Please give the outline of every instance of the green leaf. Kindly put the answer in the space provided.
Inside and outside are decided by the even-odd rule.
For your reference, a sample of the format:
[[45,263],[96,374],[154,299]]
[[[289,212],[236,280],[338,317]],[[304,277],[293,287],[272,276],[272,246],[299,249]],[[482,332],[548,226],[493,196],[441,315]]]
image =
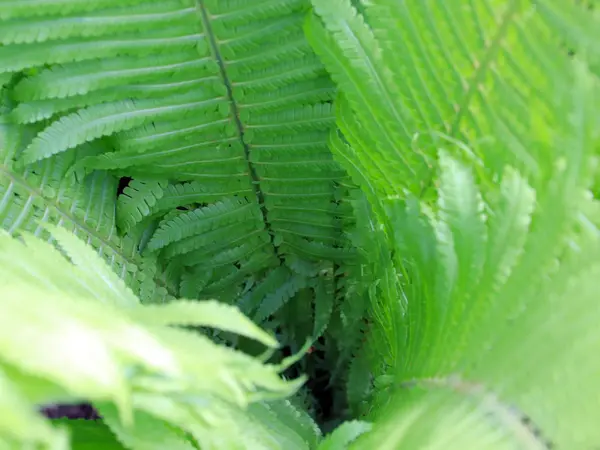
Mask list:
[[19,385],[10,379],[2,364],[0,364],[0,443],[7,448],[19,447],[19,443],[27,442],[32,445],[39,444],[45,444],[47,448],[65,450],[69,448],[68,441],[68,434],[64,428],[52,427],[49,422],[39,415]]
[[358,13],[349,0],[312,0],[316,15],[310,15],[305,25],[306,34],[315,52],[321,57],[332,76],[347,99],[374,146],[368,150],[374,153],[374,160],[378,170],[394,185],[389,187],[400,194],[402,186],[411,189],[417,189],[414,183],[423,169],[421,157],[406,149],[411,139],[412,118],[398,91],[381,55],[381,50],[371,30],[365,23],[363,16]]
[[[128,448],[134,450],[155,450],[167,448],[177,450],[192,450],[196,447],[186,438],[182,432],[169,425],[169,424],[150,415],[142,412],[136,412],[134,425],[128,428],[123,426],[120,422],[115,410],[107,405],[103,405],[100,409],[103,419],[109,427],[103,426],[101,431],[110,433],[115,446],[115,448]],[[84,437],[82,434],[80,438],[82,441]],[[119,441],[115,441],[115,435]],[[74,450],[79,449],[75,445]]]
[[372,427],[370,423],[359,421],[351,421],[349,422],[345,422],[339,426],[321,442],[317,448],[320,450],[344,450],[348,448],[350,444],[354,441],[361,435],[370,431]]
[[69,430],[71,437],[71,448],[74,450],[124,450],[125,448],[115,437],[115,436],[102,420],[77,420],[59,419],[51,421],[54,424],[60,424]]
[[313,341],[316,341],[325,331],[329,324],[333,308],[333,295],[327,292],[323,281],[316,283],[315,290],[315,307],[314,314],[315,318],[313,330]]
[[278,343],[274,338],[259,328],[249,319],[240,312],[238,308],[215,301],[203,301],[178,301],[163,305],[149,305],[131,312],[134,318],[149,325],[186,325],[212,327],[231,332],[254,339],[270,347],[277,347]]

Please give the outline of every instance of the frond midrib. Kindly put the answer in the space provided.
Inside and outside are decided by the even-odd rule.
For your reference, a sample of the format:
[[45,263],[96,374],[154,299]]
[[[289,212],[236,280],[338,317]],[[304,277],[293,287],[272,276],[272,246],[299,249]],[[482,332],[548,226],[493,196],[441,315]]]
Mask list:
[[500,19],[500,23],[492,40],[486,50],[481,61],[478,64],[462,100],[458,107],[457,113],[451,126],[451,136],[456,137],[459,131],[462,120],[471,102],[479,87],[479,85],[485,76],[496,55],[513,19],[518,11],[520,5],[519,1],[513,0],[507,7],[506,11]]
[[260,179],[250,157],[250,147],[245,138],[245,130],[240,118],[239,109],[237,102],[233,94],[233,88],[216,38],[213,32],[209,15],[203,0],[196,0],[196,7],[211,49],[213,55],[217,62],[222,80],[225,86],[227,94],[226,95],[231,106],[231,111],[239,139],[243,148],[253,191],[259,206],[265,228],[269,235],[272,248],[276,256],[283,266],[284,260],[283,256],[279,254],[274,240],[275,232],[268,219],[268,213],[265,202],[265,196],[260,187]]
[[[46,205],[53,209],[62,217],[66,219],[76,227],[82,231],[88,236],[99,241],[104,248],[109,248],[111,252],[121,258],[125,265],[133,265],[139,268],[142,264],[140,259],[135,257],[135,255],[127,256],[121,251],[122,249],[93,229],[89,227],[78,218],[59,204],[56,200],[43,195],[39,190],[32,186],[24,179],[13,172],[4,164],[0,164],[0,176],[4,176],[12,182],[23,188],[30,196],[42,199]],[[166,283],[159,279],[155,278],[154,281],[157,286],[167,289],[169,295],[173,295]]]
[[484,384],[473,381],[461,379],[453,374],[445,377],[419,378],[402,381],[397,386],[402,389],[409,389],[417,387],[426,390],[445,390],[459,395],[464,398],[479,401],[479,405],[489,408],[495,418],[508,429],[511,436],[528,448],[552,448],[552,443],[548,440],[547,435],[527,414],[514,405],[510,405],[504,402],[499,395]]

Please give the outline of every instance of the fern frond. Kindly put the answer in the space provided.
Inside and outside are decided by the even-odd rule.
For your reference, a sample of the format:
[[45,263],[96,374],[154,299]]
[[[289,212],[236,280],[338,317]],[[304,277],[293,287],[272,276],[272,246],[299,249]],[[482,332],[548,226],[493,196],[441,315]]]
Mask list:
[[150,305],[133,313],[136,319],[150,325],[192,325],[218,328],[222,330],[229,331],[255,339],[264,344],[273,347],[277,346],[277,342],[269,335],[259,330],[236,308],[213,301],[193,302],[180,302],[164,305]]
[[312,242],[306,239],[299,238],[292,236],[287,236],[282,242],[282,246],[285,250],[296,253],[301,256],[311,259],[317,259],[339,261],[353,261],[356,257],[356,250],[352,248],[343,248],[331,246],[317,242]]
[[[392,182],[392,186],[415,188],[408,183],[419,178],[422,168],[421,157],[403,149],[405,143],[411,140],[414,119],[383,62],[381,50],[371,30],[348,0],[330,2],[313,1],[314,10],[324,22],[324,27],[315,16],[310,16],[306,24],[306,31],[312,45],[329,69],[332,76],[348,99],[355,113],[373,136],[377,136],[372,149],[380,159],[379,168]],[[401,165],[394,165],[395,173],[385,167],[395,160],[402,161]]]
[[347,380],[346,393],[349,406],[356,417],[362,417],[368,410],[369,401],[373,391],[373,377],[371,368],[372,364],[367,354],[369,347],[364,344],[358,351],[355,356],[351,361],[347,375]]
[[[544,408],[532,400],[525,401],[517,389],[512,390],[506,387],[541,382],[532,380],[531,359],[553,371],[556,380],[562,379],[561,386],[572,386],[573,374],[562,361],[574,352],[576,337],[583,325],[575,319],[559,331],[556,325],[568,315],[556,306],[548,307],[551,298],[568,305],[572,314],[590,315],[585,279],[594,277],[584,267],[597,257],[597,234],[586,235],[588,251],[579,251],[570,258],[561,257],[567,236],[574,232],[574,199],[579,198],[590,182],[588,165],[582,162],[590,159],[593,145],[585,145],[593,135],[590,122],[586,122],[582,113],[591,107],[597,86],[584,72],[576,85],[579,92],[564,102],[580,120],[575,127],[568,124],[556,132],[572,144],[562,166],[558,164],[543,186],[534,191],[514,170],[505,169],[498,198],[493,199],[492,214],[483,222],[473,179],[466,181],[464,169],[444,161],[440,168],[454,174],[450,177],[441,176],[438,210],[428,212],[435,239],[434,265],[414,251],[414,262],[423,274],[415,269],[408,285],[424,302],[413,303],[417,316],[413,316],[416,336],[427,336],[411,349],[417,352],[403,376],[409,378],[416,373],[421,377],[460,370],[469,378],[486,380],[502,392],[498,395],[525,402],[520,405],[552,441],[575,443],[575,438],[567,429],[559,430],[552,417],[558,403],[564,408],[561,398],[557,396],[551,400],[540,390],[538,394],[546,399]],[[545,333],[559,334],[571,343],[561,357],[550,358],[543,363],[530,352],[558,351]],[[533,311],[546,316],[538,316],[539,323],[554,324],[551,333],[541,324],[532,335]],[[521,345],[529,350],[514,354],[517,330],[521,332]],[[455,219],[462,216],[476,227],[452,226]],[[588,438],[593,440],[593,431],[573,412]],[[574,282],[580,289],[580,304],[565,300],[573,297]],[[460,290],[459,285],[462,270],[469,274],[469,283]],[[426,284],[426,274],[438,267],[432,287]],[[500,379],[500,374],[517,364],[522,369]],[[506,362],[502,369],[488,358],[499,358]],[[448,210],[448,196],[453,197],[452,208]],[[401,227],[408,230],[416,227],[407,223]],[[461,189],[455,188],[457,180],[463,180]],[[465,201],[465,192],[471,192],[470,201]],[[478,264],[473,267],[473,255],[477,255]],[[420,304],[426,305],[426,309],[419,313]],[[585,408],[595,409],[589,402]],[[515,231],[507,235],[507,228]],[[590,365],[587,370],[596,370]]]
[[124,190],[123,194],[118,197],[117,206],[117,224],[122,233],[127,233],[130,229],[144,218],[150,215],[151,208],[155,206],[157,202],[162,196],[166,186],[166,183],[158,181],[152,181],[132,180]]
[[[147,413],[136,411],[134,418],[135,421],[132,427],[125,427],[120,423],[117,412],[109,405],[101,404],[99,408],[102,415],[102,421],[107,425],[123,448],[137,448],[152,449],[163,445],[179,450],[190,450],[194,448],[193,442],[182,431],[171,426],[167,421],[161,420]],[[73,439],[74,448],[77,444],[77,434],[74,434]],[[84,434],[80,439],[86,438]]]
[[127,31],[134,31],[139,32],[155,26],[168,23],[175,26],[190,20],[189,9],[182,8],[182,1],[170,1],[157,5],[132,5],[127,8],[109,10],[101,14],[89,14],[84,21],[76,16],[64,16],[59,20],[37,21],[38,28],[34,30],[28,29],[28,22],[24,20],[8,22],[0,34],[0,42],[5,45],[14,44],[29,44],[50,40],[67,39],[74,36],[89,37],[99,36]]
[[[584,417],[596,415],[597,405],[584,400],[579,411],[570,410],[560,388],[592,392],[596,362],[578,365],[572,357],[598,346],[597,334],[591,332],[592,298],[587,292],[596,270],[589,265],[597,258],[597,226],[588,221],[587,232],[578,223],[591,204],[583,198],[592,185],[598,142],[596,100],[598,93],[597,52],[589,49],[598,15],[588,13],[579,25],[573,18],[583,14],[572,2],[549,1],[539,12],[532,2],[397,2],[386,0],[363,2],[313,0],[314,12],[305,26],[311,42],[341,89],[335,118],[343,136],[332,134],[330,143],[339,160],[372,201],[376,219],[365,223],[366,214],[357,214],[357,233],[368,243],[365,254],[375,268],[369,288],[375,323],[370,349],[384,348],[400,356],[382,368],[385,353],[368,364],[377,381],[370,417],[391,417],[374,433],[356,442],[357,448],[441,445],[449,434],[459,429],[460,447],[543,447],[546,441],[527,428],[512,406],[525,413],[547,439],[560,447],[585,448],[598,440],[597,433]],[[399,435],[384,436],[399,424],[392,409],[388,410],[390,392],[385,383],[398,389],[404,421]],[[424,423],[433,410],[444,411],[435,419],[448,429],[434,434]],[[480,408],[493,397],[494,428],[487,426]],[[562,47],[565,41],[574,46],[576,57],[569,57]],[[473,399],[470,394],[488,391],[490,397]],[[388,314],[400,305],[404,307],[400,316]],[[465,381],[456,385],[454,374],[461,374]],[[570,415],[572,428],[565,426],[565,413]],[[452,394],[432,392],[439,388]]]
[[[76,420],[62,419],[52,421],[55,424],[59,424],[66,427],[70,435],[71,447],[76,448],[80,446],[87,446],[92,449],[122,450],[126,449],[116,437],[111,429],[103,421],[97,420],[92,421],[80,419]],[[167,429],[161,429],[160,432],[165,439],[167,433]]]
[[[152,163],[148,164],[148,155],[138,151],[134,153],[120,152],[109,153],[86,159],[83,163],[89,168],[100,169],[126,169],[134,165],[138,171],[147,168],[152,172],[158,174],[169,174],[176,171],[189,173],[186,178],[192,179],[195,177],[200,179],[213,177],[218,179],[217,174],[224,173],[231,177],[244,175],[246,170],[243,159],[239,152],[240,148],[234,144],[232,145],[219,144],[215,141],[211,141],[201,144],[191,144],[171,149],[167,152],[152,155]],[[197,153],[197,157],[191,158],[189,153]],[[173,178],[177,178],[177,174],[173,173]]]
[[314,288],[315,290],[314,306],[315,310],[314,315],[314,325],[312,335],[313,342],[318,340],[324,333],[328,326],[332,315],[334,296],[332,292],[328,292],[326,285],[327,281],[321,278]]
[[[0,373],[22,373],[14,379],[25,388],[30,381],[21,378],[27,376],[44,377],[45,383],[38,383],[37,397],[52,395],[64,398],[89,398],[100,403],[100,411],[124,443],[142,442],[149,437],[142,432],[145,416],[158,427],[167,425],[183,438],[185,431],[198,443],[222,440],[220,425],[205,419],[214,413],[228,424],[238,423],[248,405],[263,399],[280,398],[294,391],[299,383],[280,380],[277,366],[267,366],[237,351],[216,345],[206,338],[195,333],[169,327],[170,324],[199,324],[233,330],[273,346],[276,342],[233,308],[211,302],[205,303],[175,302],[168,305],[144,307],[93,250],[66,230],[55,227],[51,231],[69,260],[51,245],[26,233],[22,234],[24,243],[3,232],[0,237],[0,254],[4,260],[12,254],[11,272],[2,272],[2,331],[0,335]],[[34,438],[50,442],[64,442],[65,437],[37,419],[29,430],[35,436],[21,437],[17,428],[12,427],[12,437],[24,441]],[[284,427],[271,438],[295,441],[298,448],[304,448],[303,433]],[[32,402],[17,389],[11,389],[15,396],[11,404],[24,413]],[[256,424],[260,442],[268,442],[271,431]],[[198,403],[203,399],[209,401],[210,408]],[[48,344],[61,352],[47,352]],[[68,361],[71,370],[64,371],[64,361]]]
[[[481,395],[476,392],[469,398],[460,398],[462,394],[441,388],[424,396],[410,390],[401,402],[396,402],[386,410],[386,414],[374,425],[371,431],[360,436],[355,443],[354,447],[394,449],[403,446],[414,447],[447,445],[448,439],[452,435],[452,444],[460,448],[472,448],[482,446],[486,448],[502,449],[519,448],[543,449],[553,446],[532,427],[520,422],[520,417],[510,409],[498,404],[497,398],[492,395]],[[436,423],[434,432],[429,425]]]
[[327,78],[320,77],[299,82],[274,90],[258,90],[254,92],[249,92],[245,94],[240,103],[240,110],[254,110],[258,111],[263,110],[268,111],[275,110],[285,105],[292,104],[297,104],[303,102],[312,103],[332,101],[335,96],[336,90]]
[[255,253],[234,264],[228,265],[221,268],[226,275],[222,277],[214,278],[203,293],[206,295],[215,295],[219,290],[226,287],[231,290],[232,286],[236,292],[241,290],[241,286],[237,286],[248,278],[252,274],[261,272],[277,266],[280,262],[263,240],[264,244],[254,247]]
[[372,425],[366,422],[354,421],[350,421],[343,424],[337,428],[320,443],[317,450],[332,450],[348,448],[348,445],[357,439],[361,435],[371,430]]
[[[181,255],[190,255],[183,258],[187,266],[191,264],[198,264],[206,268],[215,263],[211,258],[215,257],[221,260],[231,260],[231,264],[236,262],[236,248],[251,246],[260,242],[266,244],[268,240],[260,227],[263,223],[255,217],[254,219],[244,223],[238,222],[221,226],[216,229],[207,231],[199,235],[177,241],[167,247],[162,253],[166,259]],[[204,225],[210,226],[214,221]]]
[[258,216],[259,212],[254,210],[251,204],[243,199],[238,199],[232,198],[180,214],[167,221],[161,223],[149,243],[148,248],[151,251],[166,247],[171,244],[199,234],[219,228],[219,227],[251,219]]
[[273,292],[265,296],[253,317],[256,322],[260,323],[276,312],[300,290],[308,284],[306,278],[295,274],[291,274],[290,277]]
[[187,205],[207,203],[212,203],[222,198],[238,195],[242,196],[246,196],[252,192],[245,179],[241,181],[238,185],[231,181],[224,183],[201,183],[197,181],[170,184],[165,190],[162,196],[157,202],[156,206],[152,210],[152,214],[164,213],[173,209]]
[[[174,0],[158,5],[143,0],[119,4],[102,0],[96,0],[88,5],[64,3],[45,4],[35,15],[13,3],[3,6],[2,21],[7,24],[0,36],[4,45],[0,52],[0,65],[7,72],[28,71],[11,91],[17,102],[11,116],[21,123],[47,121],[22,156],[23,163],[38,161],[102,138],[107,144],[103,151],[78,161],[78,170],[109,170],[120,175],[159,182],[198,182],[193,189],[202,203],[213,203],[240,194],[259,208],[266,236],[271,237],[270,251],[283,263],[287,252],[299,254],[289,245],[281,251],[274,237],[290,234],[320,245],[345,244],[333,212],[311,225],[302,223],[298,214],[283,217],[286,209],[277,207],[277,222],[269,219],[271,198],[283,203],[311,202],[316,198],[302,186],[308,180],[319,182],[320,195],[314,209],[330,210],[327,205],[334,202],[334,185],[345,176],[331,159],[326,145],[327,133],[334,120],[329,103],[336,90],[303,35],[302,22],[309,5],[306,0],[285,1],[278,4],[265,0],[252,3]],[[168,211],[166,205],[184,206],[194,202],[166,201],[172,196],[167,192],[152,205],[137,197],[142,210],[127,212],[126,224],[119,223],[119,229],[125,233],[147,217],[158,218]],[[273,153],[259,150],[272,142],[286,142]],[[295,170],[271,169],[278,161],[295,165]],[[326,252],[302,255],[309,260],[320,259]],[[308,153],[301,151],[309,141],[316,151]],[[39,31],[27,34],[26,28]]]
[[280,286],[284,284],[288,280],[291,275],[290,271],[285,266],[279,266],[271,271],[250,291],[241,298],[238,303],[241,309],[245,314],[249,314],[258,308],[264,297],[271,292],[275,291]]
[[[93,4],[79,0],[52,0],[48,1],[44,0],[29,0],[25,3],[10,0],[3,3],[0,12],[0,18],[7,19],[26,18],[47,15],[67,15],[73,13],[79,13],[92,10],[99,6],[105,7],[110,5],[114,2],[111,0],[98,0]],[[122,4],[125,6],[130,6],[142,3],[144,0],[125,0]]]
[[97,172],[88,175],[79,183],[69,170],[77,158],[95,151],[93,147],[65,153],[59,157],[42,161],[23,170],[15,167],[14,158],[23,150],[23,142],[27,142],[27,129],[21,129],[13,125],[1,124],[0,154],[3,162],[0,166],[0,225],[10,233],[15,234],[27,231],[52,243],[53,239],[43,226],[47,224],[57,224],[67,228],[93,246],[119,276],[139,295],[144,290],[143,300],[162,301],[169,296],[161,282],[152,275],[153,263],[140,257],[137,251],[136,242],[128,238],[119,238],[116,229],[114,199],[117,189],[117,180],[109,174]]
[[65,429],[53,427],[37,414],[34,407],[24,393],[20,384],[10,379],[4,368],[0,366],[0,410],[2,414],[0,422],[0,443],[5,446],[18,446],[25,442],[34,445],[45,445],[49,448],[63,449],[69,447],[68,435]]
[[[339,83],[348,105],[366,130],[359,133],[359,127],[343,125],[348,121],[344,106],[338,106],[338,123],[352,146],[359,151],[355,156],[370,173],[381,192],[388,193],[389,185],[402,186],[394,179],[382,181],[382,155],[374,159],[368,152],[383,140],[395,139],[404,159],[420,153],[425,159],[426,165],[430,166],[441,138],[446,135],[468,143],[471,148],[486,164],[489,180],[500,175],[501,167],[508,163],[523,173],[538,176],[544,169],[538,165],[545,159],[529,143],[529,130],[536,129],[540,123],[536,118],[544,116],[546,120],[561,120],[548,114],[552,107],[551,89],[562,82],[552,75],[565,71],[566,55],[553,60],[547,56],[556,46],[558,39],[574,32],[581,36],[590,36],[593,19],[574,26],[573,17],[580,13],[575,7],[561,3],[560,7],[551,2],[543,8],[546,12],[538,15],[526,5],[516,1],[505,11],[498,5],[471,5],[462,9],[455,5],[436,6],[430,2],[418,2],[399,5],[392,1],[371,2],[363,8],[368,25],[349,1],[314,2],[316,15],[307,24],[307,31],[313,45]],[[372,117],[362,118],[363,111],[381,106],[380,97],[373,97],[372,106],[358,105],[357,88],[363,87],[362,101],[369,100],[364,91],[367,82],[375,83],[379,80],[394,92],[389,98],[409,106],[405,109],[398,109],[402,120],[389,119],[400,128],[403,120],[413,121],[409,133],[403,137],[393,133],[383,134],[382,124],[373,124]],[[544,22],[543,17],[556,7],[564,9],[564,18]],[[378,76],[359,76],[360,71],[375,70],[386,61],[385,74]],[[510,149],[510,155],[491,144],[491,137],[503,139]],[[540,115],[532,117],[530,105],[539,107]],[[423,192],[431,189],[431,184],[420,186]],[[586,58],[593,65],[594,55]],[[350,34],[358,36],[353,42]],[[537,63],[531,63],[532,54]]]
[[102,104],[90,107],[59,119],[38,135],[24,152],[24,163],[31,163],[75,147],[85,142],[120,131],[127,130],[142,125],[155,117],[167,118],[183,111],[187,113],[202,111],[214,107],[218,102],[200,91],[192,95],[188,94],[183,96],[177,101],[154,100],[126,101],[114,104]]
[[297,431],[302,437],[304,442],[308,444],[308,448],[313,448],[319,442],[321,435],[321,431],[318,426],[310,416],[305,412],[304,408],[296,407],[291,400],[282,400],[284,401],[270,402],[261,404],[261,406],[270,410],[282,422],[288,427]]
[[15,87],[14,96],[17,101],[33,101],[38,100],[61,99],[77,96],[82,96],[94,91],[104,91],[109,88],[121,86],[124,81],[128,81],[134,85],[162,82],[165,73],[173,75],[172,71],[177,69],[178,78],[188,72],[196,72],[205,70],[209,73],[218,74],[218,67],[207,58],[198,61],[193,59],[195,54],[193,49],[189,48],[180,51],[154,55],[145,59],[133,59],[125,56],[106,59],[85,61],[74,64],[65,64],[44,69],[23,79]]

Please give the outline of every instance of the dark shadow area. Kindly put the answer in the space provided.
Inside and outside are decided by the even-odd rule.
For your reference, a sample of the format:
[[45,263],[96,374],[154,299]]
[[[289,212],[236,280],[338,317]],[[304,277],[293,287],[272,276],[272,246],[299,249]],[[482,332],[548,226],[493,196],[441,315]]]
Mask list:
[[82,403],[80,404],[63,404],[49,405],[41,408],[41,413],[49,419],[57,419],[62,418],[75,419],[96,420],[102,418],[91,404],[87,403]]
[[121,195],[126,187],[128,186],[132,179],[131,177],[123,177],[121,178],[120,178],[118,187],[117,196]]

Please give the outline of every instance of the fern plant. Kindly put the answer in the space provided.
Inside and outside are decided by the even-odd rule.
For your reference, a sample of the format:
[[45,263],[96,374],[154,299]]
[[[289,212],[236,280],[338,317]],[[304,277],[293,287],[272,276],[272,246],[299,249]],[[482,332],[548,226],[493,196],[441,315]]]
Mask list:
[[[305,39],[302,26],[310,4],[307,0],[244,2],[177,0],[158,3],[148,1],[79,3],[68,0],[61,2],[1,2],[0,69],[3,78],[5,114],[3,156],[2,207],[3,227],[13,232],[21,230],[44,234],[39,223],[57,223],[69,227],[105,255],[111,265],[144,302],[161,303],[176,297],[215,299],[231,304],[238,303],[245,314],[276,332],[283,344],[297,352],[308,336],[317,341],[343,297],[338,274],[356,263],[356,254],[344,230],[354,219],[347,193],[350,179],[333,160],[327,145],[328,132],[333,123],[332,104],[336,89]],[[302,324],[294,319],[297,312],[307,319]],[[295,304],[307,303],[301,312],[296,310]]]
[[[156,445],[153,435],[157,435],[161,446],[180,448],[253,448],[303,448],[318,437],[312,419],[283,399],[293,392],[303,380],[285,382],[278,375],[294,358],[279,365],[265,365],[262,361],[216,344],[193,331],[174,328],[170,325],[215,327],[247,336],[273,348],[277,342],[233,307],[213,301],[198,302],[182,301],[143,306],[123,282],[90,247],[63,228],[51,227],[51,236],[58,241],[58,249],[27,233],[18,240],[3,232],[1,237],[0,254],[4,269],[1,276],[2,328],[0,339],[3,414],[0,424],[0,440],[6,448],[16,448],[17,444],[44,445],[48,448],[69,448],[64,430],[54,429],[35,415],[35,405],[57,401],[93,399],[105,420],[124,444],[136,448],[150,448]],[[242,442],[230,431],[237,427],[252,429]],[[277,425],[288,432],[277,431]]]
[[[600,413],[594,380],[599,368],[591,353],[600,343],[594,330],[598,309],[592,288],[598,257],[598,201],[591,196],[598,144],[597,78],[593,73],[598,53],[586,40],[597,28],[584,12],[564,2],[403,2],[382,1],[363,2],[361,14],[347,1],[313,1],[315,12],[306,23],[308,37],[341,89],[337,105],[337,129],[330,137],[332,151],[366,193],[382,231],[367,249],[374,256],[370,269],[380,277],[372,308],[377,330],[369,344],[376,390],[365,411],[373,420],[382,419],[381,427],[355,444],[360,448],[448,448],[450,438],[452,448],[591,448],[600,441],[595,424]],[[559,50],[563,41],[575,47],[575,61]]]
[[[84,358],[77,373],[63,374],[59,358],[46,358],[42,338],[23,356],[26,340],[0,342],[0,365],[16,395],[2,400],[38,428],[33,438],[64,449],[65,437],[32,414],[35,403],[92,399],[122,444],[132,448],[199,446],[203,448],[592,448],[600,442],[596,425],[600,412],[595,384],[600,368],[591,356],[599,347],[597,302],[593,288],[599,259],[596,155],[598,148],[598,11],[593,2],[497,0],[451,2],[372,0],[175,0],[157,3],[144,0],[0,0],[0,208],[6,264],[6,310],[21,339],[48,333],[69,350],[59,317],[91,336],[108,354],[98,376],[114,375],[111,382],[90,385],[89,360]],[[129,329],[141,334],[175,362],[154,366],[138,352],[145,347],[116,337]],[[273,334],[284,346],[275,356],[298,355],[274,364],[249,337],[274,347]],[[7,446],[26,441],[25,429],[6,423]],[[285,368],[287,377],[308,373],[307,387],[277,377]],[[266,335],[228,305],[232,305],[271,333]],[[65,227],[97,251],[100,259],[65,231]],[[200,333],[172,328],[174,324],[204,327]],[[74,437],[87,427],[72,424]],[[204,365],[207,355],[224,355]],[[318,430],[309,415],[323,422]]]
[[[269,312],[273,312],[309,282],[293,281],[324,261],[345,261],[353,257],[341,227],[353,217],[344,200],[346,175],[333,161],[327,148],[327,132],[333,121],[330,104],[336,90],[304,38],[301,25],[309,4],[305,0],[282,2],[211,2],[183,0],[164,2],[79,2],[65,1],[39,4],[6,2],[1,5],[0,70],[10,76],[8,120],[17,124],[23,147],[15,150],[20,163],[6,170],[18,172],[32,165],[60,164],[63,169],[58,178],[85,180],[99,176],[111,179],[102,195],[114,197],[114,177],[134,177],[117,202],[116,217],[108,220],[103,235],[120,235],[135,243],[150,267],[158,263],[158,269],[151,274],[170,295],[209,296],[228,302],[268,281],[269,272],[281,266],[289,269],[284,282],[270,287],[269,293],[278,293]],[[48,187],[57,192],[59,180],[51,180]],[[18,223],[22,229],[32,229],[33,222]]]

